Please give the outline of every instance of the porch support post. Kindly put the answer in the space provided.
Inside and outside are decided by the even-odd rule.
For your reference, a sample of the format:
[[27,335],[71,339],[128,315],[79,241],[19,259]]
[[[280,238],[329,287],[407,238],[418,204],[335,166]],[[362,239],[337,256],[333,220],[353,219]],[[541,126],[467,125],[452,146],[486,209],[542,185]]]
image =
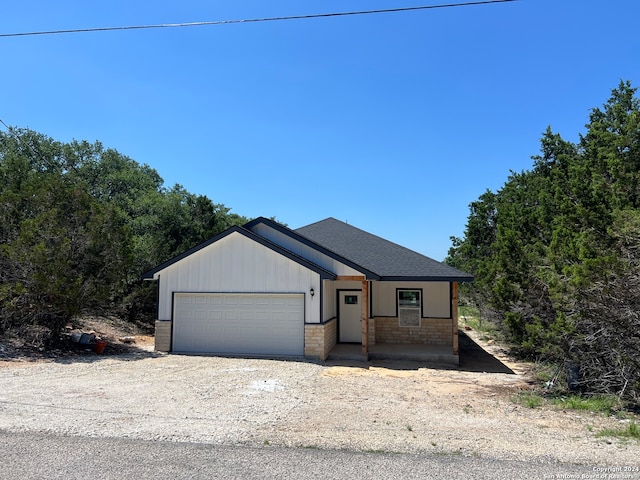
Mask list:
[[453,354],[458,356],[459,352],[458,326],[458,282],[452,282],[452,321],[453,333]]
[[368,358],[368,345],[369,341],[368,328],[369,301],[368,288],[368,282],[365,276],[362,282],[362,302],[361,317],[362,339],[362,355]]

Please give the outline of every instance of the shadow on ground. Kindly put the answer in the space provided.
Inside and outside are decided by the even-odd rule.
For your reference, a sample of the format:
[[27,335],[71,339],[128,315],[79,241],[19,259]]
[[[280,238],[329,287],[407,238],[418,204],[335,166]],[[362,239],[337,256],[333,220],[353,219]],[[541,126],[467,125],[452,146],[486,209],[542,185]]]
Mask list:
[[139,346],[134,343],[128,344],[109,342],[104,351],[100,354],[95,353],[95,346],[91,344],[87,345],[80,345],[76,343],[64,342],[56,348],[47,350],[23,345],[17,346],[0,338],[0,361],[11,362],[29,362],[46,361],[65,364],[97,362],[108,359],[127,361],[158,357],[163,355],[144,346]]
[[51,359],[56,363],[68,364],[75,363],[90,363],[97,362],[109,359],[123,361],[127,361],[140,360],[148,358],[156,358],[165,355],[148,349],[139,347],[134,344],[109,344],[102,354],[95,353],[92,348],[80,349],[74,354],[61,355]]
[[[371,360],[367,361],[345,360],[328,360],[322,363],[328,365],[361,368],[377,367],[398,370],[417,370],[424,367],[446,370],[455,370],[471,372],[477,372],[515,374],[513,370],[485,350],[460,329],[459,334],[459,366],[441,364],[407,360]],[[45,360],[66,364],[80,362],[87,363],[110,359],[127,361],[158,357],[166,355],[134,344],[121,344],[113,342],[109,343],[103,354],[95,354],[92,346],[67,345],[65,349],[44,352],[36,349],[21,348],[17,349],[12,348],[7,344],[0,343],[0,360],[9,361],[30,361]],[[272,360],[287,361],[300,361],[314,363],[318,362],[297,357],[287,358],[277,357]],[[269,358],[266,357],[228,356],[232,358]]]
[[[375,367],[396,370],[417,370],[421,368],[430,368],[444,370],[454,370],[472,372],[515,374],[514,371],[490,353],[485,350],[472,339],[463,331],[459,329],[459,367],[449,364],[407,359],[371,359],[367,361],[344,358],[329,358],[325,363],[326,365],[359,368],[365,368]],[[359,346],[354,346],[354,351],[359,352]]]
[[500,373],[511,374],[515,374],[515,372],[490,353],[485,350],[461,330],[459,332],[459,357],[460,361],[459,370],[463,371],[474,372]]

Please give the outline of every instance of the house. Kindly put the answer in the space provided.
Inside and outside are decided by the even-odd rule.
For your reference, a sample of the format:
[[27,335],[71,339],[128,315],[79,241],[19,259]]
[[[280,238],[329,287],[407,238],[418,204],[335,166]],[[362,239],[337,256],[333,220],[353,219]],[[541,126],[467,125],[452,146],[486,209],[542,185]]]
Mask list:
[[457,313],[458,283],[472,281],[472,276],[399,245],[330,217],[294,231],[267,218],[258,218],[242,226],[235,226],[144,274],[144,279],[157,281],[158,301],[156,328],[156,351],[257,356],[302,356],[324,360],[334,351],[342,346],[357,350],[360,358],[414,352],[452,363],[458,363],[458,330]]

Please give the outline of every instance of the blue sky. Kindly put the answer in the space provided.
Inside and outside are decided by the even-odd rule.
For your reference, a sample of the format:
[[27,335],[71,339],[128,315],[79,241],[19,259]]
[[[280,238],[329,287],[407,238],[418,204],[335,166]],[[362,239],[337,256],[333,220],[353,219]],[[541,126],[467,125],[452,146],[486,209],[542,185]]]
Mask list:
[[[547,125],[568,140],[576,141],[588,120],[589,109],[602,105],[622,78],[640,86],[640,37],[637,33],[640,3],[634,0],[521,0],[509,3],[346,17],[197,27],[0,38],[4,74],[0,75],[0,119],[11,126],[30,128],[62,141],[95,140],[159,171],[167,186],[177,183],[249,217],[272,216],[294,228],[332,216],[442,261],[453,236],[463,235],[469,204],[487,189],[500,189],[511,171],[528,169]],[[145,24],[227,20],[404,7],[450,3],[413,0],[268,0],[215,2],[200,0],[139,2],[106,0],[23,0],[2,5],[0,33]]]

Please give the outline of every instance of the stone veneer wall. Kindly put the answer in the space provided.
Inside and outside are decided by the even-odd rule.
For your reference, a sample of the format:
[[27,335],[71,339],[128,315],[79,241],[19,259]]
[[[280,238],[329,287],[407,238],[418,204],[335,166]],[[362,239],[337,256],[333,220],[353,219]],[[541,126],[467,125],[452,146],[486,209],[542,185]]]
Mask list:
[[376,322],[375,318],[369,318],[368,321],[368,338],[369,346],[375,345],[376,343]]
[[337,341],[337,321],[333,319],[323,324],[305,324],[304,353],[305,357],[317,358],[323,361],[327,358],[329,353],[334,347]]
[[155,323],[155,350],[158,351],[167,352],[171,351],[171,341],[172,325],[172,321],[158,321],[158,319]]
[[453,326],[452,319],[421,318],[421,327],[400,327],[398,318],[392,317],[375,317],[375,344],[421,344],[451,346],[453,345]]

